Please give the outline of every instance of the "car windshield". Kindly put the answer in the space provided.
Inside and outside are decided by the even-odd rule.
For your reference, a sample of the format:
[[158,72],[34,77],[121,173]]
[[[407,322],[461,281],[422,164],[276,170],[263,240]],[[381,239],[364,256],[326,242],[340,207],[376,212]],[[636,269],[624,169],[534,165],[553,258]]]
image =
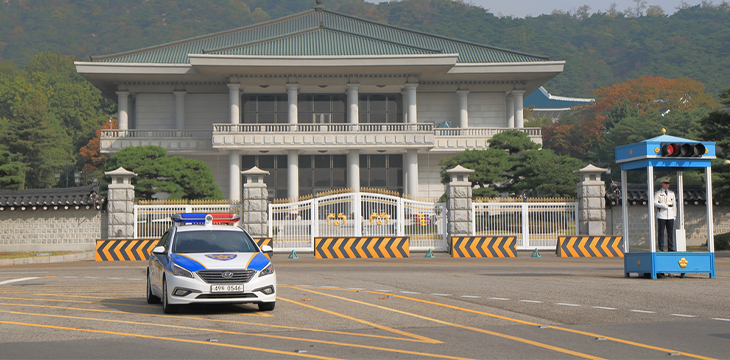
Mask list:
[[200,231],[192,231],[178,232],[175,238],[172,249],[174,253],[195,253],[218,252],[254,252],[259,251],[252,240],[245,232],[230,231],[202,230]]

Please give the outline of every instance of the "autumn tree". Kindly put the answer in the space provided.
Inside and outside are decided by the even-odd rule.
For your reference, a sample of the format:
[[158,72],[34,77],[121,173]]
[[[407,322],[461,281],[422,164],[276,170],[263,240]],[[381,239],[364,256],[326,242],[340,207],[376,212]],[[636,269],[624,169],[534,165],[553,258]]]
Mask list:
[[114,129],[118,127],[118,121],[116,119],[110,122],[105,122],[101,127],[101,129],[96,130],[95,135],[86,145],[79,149],[79,155],[83,163],[82,172],[86,174],[92,174],[97,173],[103,169],[103,166],[108,159],[106,155],[100,153],[100,136],[101,130],[108,129]]

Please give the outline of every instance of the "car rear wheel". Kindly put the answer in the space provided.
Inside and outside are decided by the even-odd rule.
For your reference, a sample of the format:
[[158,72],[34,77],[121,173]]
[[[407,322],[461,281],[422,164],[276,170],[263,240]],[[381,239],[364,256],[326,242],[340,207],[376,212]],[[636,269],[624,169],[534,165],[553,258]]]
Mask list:
[[169,299],[167,281],[167,280],[166,276],[163,280],[163,300],[162,298],[163,306],[163,312],[167,314],[174,314],[178,312],[179,311],[179,307],[180,306],[176,305],[169,304]]
[[263,303],[258,303],[258,307],[260,311],[273,311],[275,307],[275,302],[261,302]]
[[147,284],[146,289],[147,287],[146,293],[147,291],[146,299],[148,304],[156,304],[160,303],[161,299],[152,293],[151,280],[149,272],[148,271],[147,278]]

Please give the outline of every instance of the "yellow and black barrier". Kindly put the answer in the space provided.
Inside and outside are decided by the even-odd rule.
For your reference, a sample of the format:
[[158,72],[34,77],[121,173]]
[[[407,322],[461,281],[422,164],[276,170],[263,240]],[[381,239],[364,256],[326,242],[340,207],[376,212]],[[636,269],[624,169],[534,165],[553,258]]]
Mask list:
[[453,258],[462,257],[516,257],[516,238],[513,236],[470,236],[466,237],[451,237],[451,254]]
[[[254,240],[260,248],[261,246],[266,245],[271,246],[273,250],[273,242],[272,238],[254,238]],[[269,254],[264,254],[270,259],[273,255],[272,253],[271,257]]]
[[623,243],[622,236],[560,236],[556,248],[556,253],[558,257],[623,257]]
[[334,237],[330,238],[315,238],[315,258],[410,258],[410,252],[409,237]]
[[158,241],[157,239],[128,239],[124,240],[96,240],[96,261],[130,261],[147,260],[151,251],[156,245]]

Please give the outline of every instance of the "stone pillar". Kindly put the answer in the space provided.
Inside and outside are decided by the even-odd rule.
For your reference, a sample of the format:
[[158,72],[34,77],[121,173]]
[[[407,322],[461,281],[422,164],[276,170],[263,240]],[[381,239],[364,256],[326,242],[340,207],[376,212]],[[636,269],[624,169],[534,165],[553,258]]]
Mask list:
[[134,208],[134,187],[131,183],[131,178],[138,175],[121,167],[113,171],[105,172],[105,175],[111,176],[111,182],[108,187],[107,203],[108,218],[107,229],[108,239],[132,239],[134,236],[134,228],[135,220],[133,212]]
[[413,124],[417,123],[417,96],[416,89],[418,85],[417,83],[407,83],[405,85],[408,96],[407,102],[408,122]]
[[348,123],[353,124],[359,124],[359,88],[360,84],[347,84],[348,100]]
[[229,150],[229,199],[232,200],[237,201],[241,199],[241,181],[240,174],[241,156],[240,151],[236,150]]
[[406,164],[405,171],[406,169],[406,194],[413,196],[418,196],[418,185],[419,181],[418,172],[418,157],[417,150],[410,149],[407,150],[405,158]]
[[116,93],[118,96],[118,130],[128,130],[128,122],[129,100],[129,91],[117,91]]
[[468,177],[475,170],[467,169],[459,165],[455,167],[446,171],[451,180],[446,189],[447,199],[447,231],[449,238],[455,236],[472,236],[472,187]]
[[468,104],[467,95],[469,94],[469,90],[459,90],[456,92],[459,98],[460,108],[460,128],[464,129],[469,127]]
[[174,91],[173,93],[175,96],[176,103],[175,110],[175,120],[176,130],[183,130],[185,127],[185,99],[186,91]]
[[288,99],[288,124],[298,124],[298,90],[299,84],[286,84]]
[[573,172],[579,174],[581,178],[577,188],[578,206],[578,219],[579,235],[598,236],[606,235],[605,187],[604,183],[601,179],[601,174],[607,171],[607,169],[599,168],[590,164],[582,169]]
[[[240,90],[241,84],[227,84],[229,89],[229,97],[230,119],[230,124],[240,124]],[[236,176],[239,176],[237,171]]]
[[514,98],[512,94],[511,93],[507,93],[506,100],[506,127],[509,128],[514,128],[515,126],[515,120],[514,113],[515,115],[514,102]]
[[242,227],[253,237],[268,237],[267,229],[268,217],[267,213],[268,207],[268,191],[266,185],[262,179],[271,173],[255,166],[248,170],[239,172],[246,178],[243,186],[242,209]]
[[524,90],[513,90],[512,93],[514,96],[514,104],[515,126],[517,128],[524,128],[523,109],[523,96],[525,92]]
[[287,168],[288,176],[287,186],[288,188],[288,198],[292,198],[295,199],[299,197],[299,173],[298,150],[288,150],[288,164]]
[[360,154],[358,149],[349,150],[347,161],[348,159],[348,187],[352,189],[355,193],[360,191],[360,167],[359,158]]

